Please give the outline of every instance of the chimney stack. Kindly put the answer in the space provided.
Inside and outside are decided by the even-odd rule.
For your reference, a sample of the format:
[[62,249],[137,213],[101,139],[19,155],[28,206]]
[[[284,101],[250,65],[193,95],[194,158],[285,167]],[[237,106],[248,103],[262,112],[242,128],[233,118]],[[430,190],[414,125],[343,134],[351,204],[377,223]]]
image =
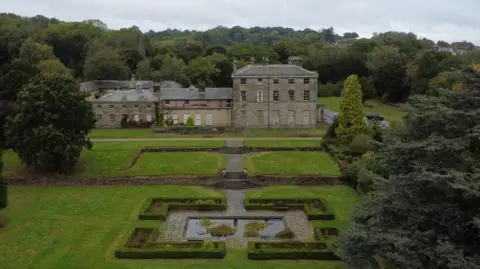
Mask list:
[[155,93],[159,93],[161,89],[161,87],[159,83],[156,83],[153,87],[153,92]]
[[237,69],[236,59],[234,57],[233,64],[233,73],[236,73]]
[[255,64],[255,57],[252,56],[250,60],[250,64],[253,65]]
[[302,67],[303,63],[303,61],[302,57],[296,56],[290,56],[288,59],[288,64],[292,65],[296,65]]

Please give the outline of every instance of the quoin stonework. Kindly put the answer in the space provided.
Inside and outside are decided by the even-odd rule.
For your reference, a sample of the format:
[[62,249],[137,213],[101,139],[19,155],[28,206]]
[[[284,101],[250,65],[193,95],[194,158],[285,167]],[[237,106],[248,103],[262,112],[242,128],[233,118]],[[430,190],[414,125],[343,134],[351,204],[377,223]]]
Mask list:
[[97,119],[97,127],[120,127],[122,120],[145,122],[154,122],[159,115],[164,119],[171,119],[172,124],[185,124],[189,116],[193,119],[196,126],[226,126],[238,128],[311,128],[315,126],[318,116],[316,97],[318,73],[302,68],[302,58],[291,56],[288,64],[268,64],[267,59],[263,59],[262,64],[255,63],[253,58],[249,65],[237,69],[235,65],[232,76],[233,82],[233,88],[185,87],[173,81],[165,81],[158,83],[150,81],[136,81],[134,77],[129,81],[93,81],[85,82],[80,85],[81,90],[87,93]]

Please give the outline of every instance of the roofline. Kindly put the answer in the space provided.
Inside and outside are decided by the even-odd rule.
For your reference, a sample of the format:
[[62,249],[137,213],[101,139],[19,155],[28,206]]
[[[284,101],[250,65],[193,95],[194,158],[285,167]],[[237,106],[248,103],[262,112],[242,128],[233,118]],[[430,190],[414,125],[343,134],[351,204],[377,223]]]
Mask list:
[[244,75],[232,74],[231,78],[263,78],[267,77],[272,78],[318,78],[320,74],[316,73],[312,73],[311,75],[270,75],[272,74],[264,75]]

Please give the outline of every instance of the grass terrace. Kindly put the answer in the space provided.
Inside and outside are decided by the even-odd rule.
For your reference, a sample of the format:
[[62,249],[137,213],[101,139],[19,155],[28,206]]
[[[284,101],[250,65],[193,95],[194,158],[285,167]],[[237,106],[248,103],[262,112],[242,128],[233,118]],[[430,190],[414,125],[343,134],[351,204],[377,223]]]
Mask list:
[[[226,161],[225,157],[214,153],[196,152],[178,152],[172,153],[168,152],[149,153],[145,153],[140,157],[135,166],[130,169],[124,170],[142,147],[224,147],[224,141],[165,141],[143,142],[95,142],[91,150],[83,150],[77,171],[73,176],[84,177],[103,177],[126,176],[138,176],[170,174],[173,175],[195,175],[212,174],[216,173],[225,166]],[[8,177],[13,177],[21,173],[24,168],[16,154],[7,150],[3,155],[4,163],[4,175]]]
[[243,144],[247,147],[320,147],[321,141],[317,140],[245,140]]
[[[404,112],[398,107],[384,104],[377,100],[367,100],[365,103],[365,113],[378,113],[382,116],[389,121],[400,121],[404,115]],[[329,109],[338,112],[340,111],[340,105],[341,97],[318,97],[318,102],[325,105]]]
[[244,157],[244,165],[252,175],[259,174],[271,174],[294,175],[305,174],[312,175],[335,176],[340,176],[340,171],[336,163],[331,159],[327,153],[323,152],[263,152],[248,155]]
[[[171,186],[88,187],[25,187],[10,186],[9,191],[10,204],[4,212],[8,226],[0,231],[0,251],[2,258],[0,269],[23,268],[49,269],[54,268],[64,268],[87,269],[95,268],[110,269],[133,269],[137,268],[148,269],[234,269],[242,268],[257,269],[292,269],[301,268],[344,269],[348,268],[341,262],[336,261],[283,260],[261,261],[247,260],[246,249],[227,248],[227,255],[224,259],[136,260],[116,259],[114,253],[131,234],[135,228],[162,228],[163,222],[158,220],[138,220],[138,213],[149,197],[162,197],[174,199],[181,199],[185,197],[196,197],[206,199],[225,199],[225,193],[199,187]],[[249,191],[246,197],[289,198],[322,197],[335,211],[336,219],[331,221],[313,221],[314,227],[346,227],[352,203],[358,202],[359,198],[354,190],[345,186],[309,187],[282,186]]]

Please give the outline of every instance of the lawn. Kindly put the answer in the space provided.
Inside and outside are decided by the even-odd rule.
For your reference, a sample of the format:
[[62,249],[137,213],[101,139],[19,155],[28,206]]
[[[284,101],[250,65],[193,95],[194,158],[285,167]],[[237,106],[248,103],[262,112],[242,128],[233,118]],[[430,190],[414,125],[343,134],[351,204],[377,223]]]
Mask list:
[[[400,121],[404,115],[404,113],[399,107],[388,105],[382,103],[377,100],[367,100],[365,103],[365,113],[377,113],[384,117],[387,120],[392,122],[395,121]],[[318,102],[325,105],[329,109],[338,112],[340,111],[340,103],[341,97],[322,97],[318,98]]]
[[[129,176],[162,174],[165,169],[165,165],[177,165],[176,168],[171,168],[170,173],[177,174],[181,173],[178,169],[180,165],[184,166],[189,163],[197,164],[202,167],[188,166],[188,171],[183,170],[186,174],[193,169],[216,171],[218,164],[225,163],[224,157],[218,155],[199,153],[184,152],[175,154],[169,153],[151,153],[153,157],[140,158],[139,165],[144,165],[144,170],[136,168],[131,170],[127,170],[119,171],[124,168],[129,164],[133,157],[141,147],[161,146],[178,147],[220,147],[224,146],[224,141],[156,141],[152,142],[95,142],[92,150],[83,150],[77,171],[73,176],[86,177]],[[13,152],[8,151],[4,153],[4,175],[8,177],[12,177],[22,169],[19,159]],[[206,164],[213,164],[207,167],[202,166]],[[204,158],[208,161],[202,162]],[[168,156],[175,156],[173,159]]]
[[335,220],[331,220],[313,221],[314,227],[334,227],[343,230],[348,226],[350,213],[352,208],[352,205],[359,202],[360,198],[357,192],[353,189],[347,186],[333,185],[335,186],[310,187],[288,186],[274,186],[248,191],[246,195],[247,198],[269,198],[273,199],[312,198],[322,198],[334,213],[335,215]]
[[245,140],[243,144],[247,147],[319,147],[321,143],[321,141],[317,140]]
[[[112,253],[118,246],[118,242],[131,233],[134,226],[157,227],[163,224],[158,221],[137,221],[137,214],[144,201],[150,197],[165,197],[176,198],[197,196],[204,198],[224,197],[223,193],[199,187],[171,186],[90,187],[9,187],[9,205],[4,212],[8,224],[7,228],[0,230],[0,250],[1,256],[0,269],[25,269],[29,268],[42,269],[166,269],[293,269],[297,268],[312,269],[316,268],[329,269],[347,269],[342,262],[298,261],[251,261],[246,258],[246,250],[229,248],[225,260],[116,260]],[[333,208],[340,218],[338,221],[346,219],[350,203],[359,201],[354,191],[343,187],[274,187],[251,192],[247,195],[259,195],[260,191],[267,195],[296,195],[303,197],[318,194],[328,200],[329,204],[336,203]],[[320,225],[321,221],[315,221],[313,225]]]
[[328,176],[339,176],[340,172],[338,167],[335,162],[331,159],[327,153],[323,152],[263,152],[248,155],[244,157],[244,165],[248,170],[250,174],[278,174],[287,175],[310,174],[314,174]]
[[236,132],[232,132],[220,134],[208,134],[204,135],[198,134],[187,135],[175,134],[171,134],[153,133],[151,129],[114,129],[108,128],[106,129],[98,128],[93,130],[89,136],[91,139],[110,138],[180,138],[182,137],[201,138],[205,136],[222,137],[297,137],[301,135],[307,135],[310,137],[322,137],[326,130],[326,128],[310,129],[292,129],[288,130],[282,129],[253,129]]

